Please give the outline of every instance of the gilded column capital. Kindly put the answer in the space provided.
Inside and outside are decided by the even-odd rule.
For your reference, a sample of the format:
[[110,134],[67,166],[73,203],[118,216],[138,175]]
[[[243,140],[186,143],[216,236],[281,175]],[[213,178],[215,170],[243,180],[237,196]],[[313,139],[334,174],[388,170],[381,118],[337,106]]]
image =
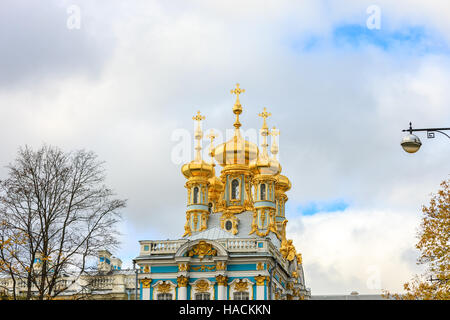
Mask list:
[[180,276],[178,277],[177,278],[178,287],[187,287],[189,280],[190,279],[184,276]]
[[217,277],[216,275],[216,280],[218,284],[218,285],[223,286],[227,286],[228,281],[228,277],[227,276],[219,275]]
[[267,276],[260,275],[258,276],[253,277],[255,278],[256,284],[258,286],[263,286],[265,280],[269,280],[269,277]]

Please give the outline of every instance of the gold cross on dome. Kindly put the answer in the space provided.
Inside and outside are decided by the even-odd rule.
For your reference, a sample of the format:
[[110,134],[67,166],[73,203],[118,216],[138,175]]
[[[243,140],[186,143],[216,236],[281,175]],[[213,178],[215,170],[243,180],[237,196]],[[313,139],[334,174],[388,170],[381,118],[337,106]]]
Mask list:
[[279,130],[277,130],[275,126],[274,126],[270,133],[271,136],[275,137],[279,135],[280,134]]
[[267,112],[266,107],[264,107],[263,112],[258,114],[260,117],[264,118],[264,120],[272,115],[270,114],[272,113]]
[[245,91],[245,89],[241,89],[239,86],[239,82],[238,84],[237,82],[236,87],[234,90],[231,90],[232,95],[233,93],[236,94],[237,98],[238,101],[239,99],[239,94],[244,93]]
[[196,121],[200,121],[205,119],[205,116],[202,116],[200,112],[201,111],[198,111],[196,117],[195,115],[192,119]]
[[[268,129],[266,121],[267,118],[271,116],[271,113],[267,112],[267,110],[264,106],[263,112],[258,114],[258,115],[264,119],[263,124],[262,130],[263,129]],[[267,133],[267,130],[266,131]]]

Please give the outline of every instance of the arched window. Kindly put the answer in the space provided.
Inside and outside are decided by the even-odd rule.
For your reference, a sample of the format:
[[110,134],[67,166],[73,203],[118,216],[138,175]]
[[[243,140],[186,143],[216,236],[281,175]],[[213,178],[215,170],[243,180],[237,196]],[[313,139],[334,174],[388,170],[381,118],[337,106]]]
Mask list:
[[239,189],[239,180],[237,179],[233,179],[231,185],[231,190],[232,188],[231,197],[233,199],[238,199]]
[[193,199],[193,203],[196,204],[198,203],[198,195],[199,189],[198,187],[194,187]]
[[260,200],[266,200],[266,184],[261,184],[260,189]]

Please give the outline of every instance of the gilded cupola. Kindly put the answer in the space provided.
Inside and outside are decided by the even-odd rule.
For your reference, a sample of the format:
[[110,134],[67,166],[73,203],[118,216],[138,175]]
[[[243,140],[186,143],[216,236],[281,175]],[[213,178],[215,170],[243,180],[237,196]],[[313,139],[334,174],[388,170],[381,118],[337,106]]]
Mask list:
[[240,94],[245,92],[245,90],[240,88],[238,83],[235,89],[230,91],[236,95],[236,101],[233,108],[233,113],[237,116],[233,126],[235,127],[234,136],[228,141],[217,146],[214,151],[214,156],[216,160],[221,166],[234,165],[241,165],[248,166],[252,162],[257,159],[258,153],[258,149],[255,144],[244,139],[243,138],[240,131],[241,124],[239,121],[239,116],[242,112],[242,107],[240,103],[239,96]]

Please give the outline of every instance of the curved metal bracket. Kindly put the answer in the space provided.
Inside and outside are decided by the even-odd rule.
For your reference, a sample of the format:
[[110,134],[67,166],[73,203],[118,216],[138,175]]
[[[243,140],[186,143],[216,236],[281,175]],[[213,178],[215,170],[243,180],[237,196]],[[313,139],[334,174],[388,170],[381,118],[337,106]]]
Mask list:
[[439,130],[435,130],[435,132],[438,132],[442,134],[448,138],[450,139],[450,136],[447,134]]

